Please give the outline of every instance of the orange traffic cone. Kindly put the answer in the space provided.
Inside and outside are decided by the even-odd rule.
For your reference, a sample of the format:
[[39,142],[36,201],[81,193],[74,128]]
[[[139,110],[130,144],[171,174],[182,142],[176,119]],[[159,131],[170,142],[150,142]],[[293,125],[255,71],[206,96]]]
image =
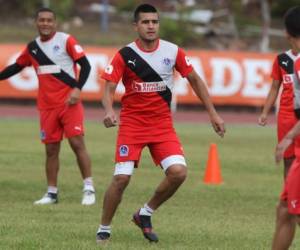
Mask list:
[[219,161],[217,149],[217,145],[215,144],[211,144],[209,149],[208,160],[207,162],[205,175],[203,181],[207,184],[219,184],[223,182],[221,174],[220,164]]

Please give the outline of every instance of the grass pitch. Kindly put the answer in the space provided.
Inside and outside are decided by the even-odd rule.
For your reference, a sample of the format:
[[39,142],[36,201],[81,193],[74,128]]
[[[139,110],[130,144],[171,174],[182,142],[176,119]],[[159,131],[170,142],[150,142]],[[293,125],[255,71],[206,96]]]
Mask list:
[[[160,243],[150,245],[131,221],[132,214],[147,201],[163,176],[163,171],[154,167],[146,148],[139,168],[135,172],[112,224],[113,234],[107,249],[186,249],[253,250],[270,249],[274,227],[275,209],[282,183],[282,167],[275,167],[273,155],[276,140],[274,127],[263,128],[253,125],[242,126],[232,125],[227,127],[227,133],[224,139],[218,138],[207,124],[176,124],[176,128],[183,144],[188,164],[189,174],[186,181],[173,198],[163,205],[153,216],[153,225],[160,239]],[[74,156],[66,142],[63,143],[61,153],[61,167],[59,177],[59,204],[50,206],[34,206],[33,201],[40,198],[46,190],[44,167],[44,147],[39,141],[38,120],[1,119],[0,127],[0,249],[98,249],[102,247],[95,245],[95,233],[98,227],[103,195],[112,175],[116,129],[106,129],[99,123],[89,121],[86,125],[86,142],[92,160],[94,177],[97,193],[97,205],[90,207],[80,206],[82,183]],[[212,142],[217,143],[224,181],[223,185],[213,186],[202,184],[209,146]],[[292,249],[300,248],[299,234],[297,235]]]

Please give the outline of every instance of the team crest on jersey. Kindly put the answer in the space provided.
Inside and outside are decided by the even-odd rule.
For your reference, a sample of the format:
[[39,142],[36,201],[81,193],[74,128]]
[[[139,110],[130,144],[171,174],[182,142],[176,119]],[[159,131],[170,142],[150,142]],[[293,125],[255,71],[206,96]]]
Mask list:
[[169,66],[171,63],[171,59],[167,58],[164,58],[163,60],[163,64],[167,66]]
[[53,48],[53,50],[55,53],[59,51],[60,50],[60,46],[59,45],[55,45]]
[[123,157],[128,156],[129,152],[129,149],[127,145],[121,145],[119,148],[119,153],[121,157]]

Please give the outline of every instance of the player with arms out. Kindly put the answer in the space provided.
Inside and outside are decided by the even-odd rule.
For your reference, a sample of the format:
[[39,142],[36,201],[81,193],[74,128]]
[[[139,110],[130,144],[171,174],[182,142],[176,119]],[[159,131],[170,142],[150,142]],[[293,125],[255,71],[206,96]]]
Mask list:
[[[258,120],[259,125],[264,126],[267,124],[267,117],[279,94],[280,87],[282,86],[282,92],[280,98],[278,115],[277,120],[277,133],[278,141],[281,141],[282,139],[287,133],[296,123],[297,119],[294,113],[293,99],[294,99],[293,77],[294,71],[294,63],[297,57],[297,51],[292,42],[294,34],[293,27],[299,24],[294,24],[293,21],[288,19],[288,15],[284,19],[287,39],[290,42],[291,48],[285,52],[278,55],[274,60],[272,72],[271,76],[273,81],[262,112]],[[295,158],[295,144],[291,143],[284,153],[284,178],[286,178],[289,169],[292,163]]]
[[294,97],[294,112],[297,119],[296,123],[282,139],[277,146],[275,155],[277,164],[284,157],[284,153],[290,145],[295,144],[295,158],[287,175],[281,195],[279,203],[277,207],[276,224],[272,249],[275,250],[285,250],[289,248],[293,240],[296,228],[296,225],[300,223],[300,137],[298,136],[300,133],[300,6],[289,9],[285,16],[285,21],[290,42],[296,58],[294,61],[293,70],[294,74],[292,75],[293,79]]
[[[183,50],[174,44],[158,38],[159,26],[159,16],[155,7],[148,4],[142,4],[135,9],[134,16],[134,26],[139,38],[121,49],[114,57],[102,76],[106,81],[103,102],[105,110],[104,124],[107,128],[119,125],[118,135],[115,156],[115,169],[112,181],[105,194],[101,221],[96,238],[98,243],[104,243],[109,240],[111,233],[111,224],[113,217],[122,198],[123,193],[131,178],[134,168],[138,166],[142,150],[147,146],[150,151],[154,163],[163,169],[165,177],[156,189],[153,195],[133,216],[132,220],[141,230],[145,238],[152,242],[158,242],[158,236],[152,231],[151,217],[152,213],[171,197],[185,180],[187,173],[186,163],[181,144],[174,129],[170,109],[170,104],[172,95],[171,91],[173,87],[173,72],[175,68],[182,76],[187,78],[196,94],[203,103],[209,114],[213,128],[222,138],[225,132],[224,123],[217,113],[211,101],[205,85],[193,68]],[[122,106],[119,123],[113,107],[113,98],[118,83],[121,78],[125,88],[125,93],[121,100]]]
[[[59,156],[61,141],[64,135],[68,139],[70,145],[75,155],[84,181],[82,205],[91,205],[95,203],[95,192],[91,172],[91,162],[85,144],[83,136],[84,134],[83,119],[84,121],[83,107],[80,100],[80,92],[88,77],[91,68],[82,48],[72,36],[61,32],[56,32],[56,17],[54,12],[48,8],[43,8],[37,11],[36,18],[36,24],[39,35],[36,39],[30,42],[18,58],[15,63],[7,67],[0,72],[0,80],[4,80],[18,73],[24,68],[28,66],[33,66],[38,78],[39,86],[37,101],[40,117],[40,134],[42,142],[45,144],[46,160],[45,166],[48,188],[46,194],[39,200],[34,203],[39,205],[57,203],[58,199],[58,195],[57,180],[59,168]],[[78,80],[76,77],[77,71],[76,64],[79,64],[81,68]]]

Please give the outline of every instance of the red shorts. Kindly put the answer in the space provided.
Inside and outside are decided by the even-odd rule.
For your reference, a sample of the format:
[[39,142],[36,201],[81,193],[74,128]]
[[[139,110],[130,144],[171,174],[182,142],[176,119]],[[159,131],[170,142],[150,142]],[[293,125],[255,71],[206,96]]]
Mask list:
[[66,105],[62,107],[57,108],[48,110],[40,110],[40,137],[43,143],[52,143],[61,141],[63,139],[63,135],[68,138],[79,135],[84,135],[83,119],[84,120],[83,108],[81,103],[78,103],[74,105]]
[[[277,134],[279,143],[285,135],[290,131],[297,122],[298,121],[294,114],[285,115],[281,114],[278,115],[278,120],[277,125],[278,123],[277,130]],[[295,155],[295,143],[293,142],[286,150],[284,153],[284,158],[288,158],[296,156]]]
[[280,199],[284,201],[287,201],[288,205],[288,209],[289,213],[294,214],[300,214],[300,160],[296,157],[292,164],[285,181],[283,191],[282,191]]
[[135,163],[135,167],[137,167],[140,159],[142,150],[146,146],[148,146],[150,152],[153,160],[156,165],[159,165],[161,162],[163,160],[169,156],[174,155],[184,155],[182,146],[178,140],[173,140],[175,141],[156,142],[152,143],[144,143],[127,145],[123,144],[117,144],[115,156],[115,159],[116,163],[119,162],[134,161]]

